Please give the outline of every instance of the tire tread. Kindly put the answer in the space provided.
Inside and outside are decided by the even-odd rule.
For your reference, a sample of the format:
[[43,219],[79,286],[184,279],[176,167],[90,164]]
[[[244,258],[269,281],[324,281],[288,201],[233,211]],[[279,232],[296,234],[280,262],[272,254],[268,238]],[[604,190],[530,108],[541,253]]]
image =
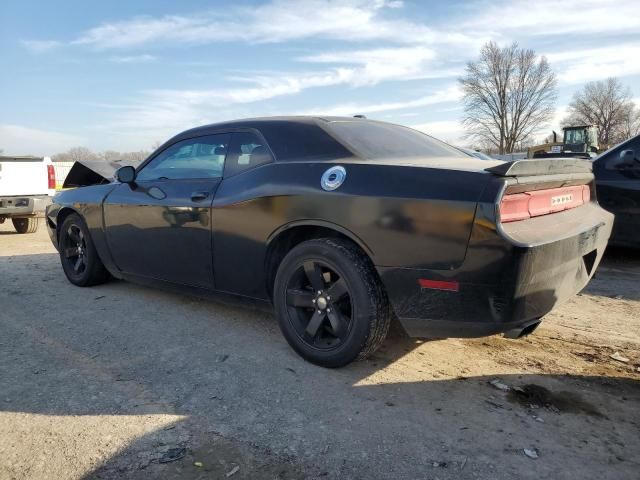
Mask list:
[[[287,327],[282,326],[284,320],[279,318],[283,332],[292,347],[302,356],[308,360],[319,365],[330,368],[342,367],[354,360],[364,359],[376,351],[383,343],[388,333],[393,313],[387,295],[371,260],[354,244],[350,241],[331,237],[324,237],[305,241],[295,246],[287,255],[280,264],[274,287],[274,301],[278,302],[277,297],[279,289],[284,288],[282,284],[286,270],[282,271],[283,265],[288,265],[290,258],[295,258],[305,251],[331,251],[348,264],[350,269],[355,269],[357,277],[363,282],[364,289],[368,294],[368,305],[357,314],[359,318],[366,317],[369,322],[367,336],[344,351],[339,355],[323,359],[311,354],[307,354],[301,346],[291,341],[286,331]],[[362,308],[362,294],[360,293],[360,308]]]
[[[85,222],[80,215],[74,213],[65,218],[60,229],[61,234],[67,230],[66,225],[70,223],[76,223],[81,227],[85,236],[87,248],[94,257],[90,264],[88,274],[79,279],[71,279],[65,270],[65,274],[71,283],[77,286],[84,287],[88,287],[98,285],[104,283],[109,280],[110,274],[104,266],[99,256]],[[60,252],[61,260],[62,262],[62,252]]]
[[23,218],[12,218],[12,222],[15,229],[17,233],[22,234],[36,233],[39,225],[39,217],[25,217]]

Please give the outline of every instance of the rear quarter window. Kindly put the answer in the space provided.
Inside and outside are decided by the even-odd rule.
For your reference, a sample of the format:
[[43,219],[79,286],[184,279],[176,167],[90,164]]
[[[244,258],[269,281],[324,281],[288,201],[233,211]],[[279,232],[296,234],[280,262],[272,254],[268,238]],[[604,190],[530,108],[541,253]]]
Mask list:
[[276,157],[280,161],[312,159],[318,160],[325,159],[353,157],[352,153],[321,128],[313,123],[283,122],[276,122],[259,127]]

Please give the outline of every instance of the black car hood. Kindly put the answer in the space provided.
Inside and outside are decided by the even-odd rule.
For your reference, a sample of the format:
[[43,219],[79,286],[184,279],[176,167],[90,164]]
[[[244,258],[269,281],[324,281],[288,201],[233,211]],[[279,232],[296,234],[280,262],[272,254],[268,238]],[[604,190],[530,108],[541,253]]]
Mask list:
[[131,166],[136,167],[142,162],[135,160],[114,160],[110,161],[104,160],[81,160],[75,162],[64,181],[63,188],[69,188],[86,186],[103,184],[112,182],[114,180],[115,172],[120,168],[124,166]]

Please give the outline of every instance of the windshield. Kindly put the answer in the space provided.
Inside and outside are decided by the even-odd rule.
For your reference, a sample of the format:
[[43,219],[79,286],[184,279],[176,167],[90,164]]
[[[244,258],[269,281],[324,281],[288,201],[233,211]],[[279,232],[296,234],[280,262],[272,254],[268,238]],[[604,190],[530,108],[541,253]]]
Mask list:
[[586,143],[586,130],[582,129],[576,130],[565,130],[565,144],[579,144]]
[[461,157],[460,152],[447,144],[418,131],[405,127],[381,122],[361,121],[334,121],[327,124],[330,131],[347,146],[363,157],[372,159],[381,158],[428,157]]

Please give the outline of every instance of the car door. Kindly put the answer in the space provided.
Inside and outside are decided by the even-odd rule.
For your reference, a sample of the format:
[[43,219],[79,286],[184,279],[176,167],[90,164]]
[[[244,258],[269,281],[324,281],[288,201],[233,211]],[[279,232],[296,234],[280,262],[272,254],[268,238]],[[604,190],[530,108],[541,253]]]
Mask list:
[[616,215],[613,234],[613,242],[640,245],[640,230],[638,226],[640,222],[640,135],[632,139],[606,153],[595,161],[594,171],[596,178],[598,200],[602,207]]
[[112,256],[119,269],[126,273],[181,284],[213,289],[211,208],[215,192],[221,180],[231,135],[223,133],[182,140],[169,146],[140,167],[132,184],[119,184],[106,198],[103,205],[107,241]]

